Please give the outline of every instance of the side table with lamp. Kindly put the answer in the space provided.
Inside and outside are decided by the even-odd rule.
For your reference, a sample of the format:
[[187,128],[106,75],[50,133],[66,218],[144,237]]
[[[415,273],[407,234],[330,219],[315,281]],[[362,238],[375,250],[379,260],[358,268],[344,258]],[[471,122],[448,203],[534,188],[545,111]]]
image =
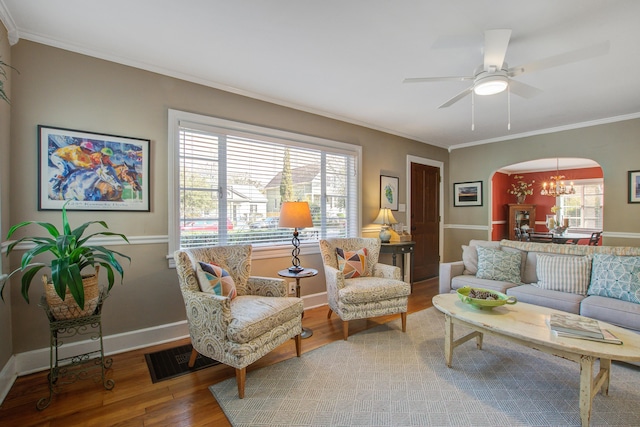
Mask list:
[[[296,297],[300,298],[300,279],[307,277],[312,277],[317,275],[318,271],[314,269],[301,267],[299,256],[300,251],[299,247],[300,243],[299,238],[298,228],[312,227],[313,223],[308,202],[283,202],[280,210],[279,225],[280,228],[294,228],[292,243],[293,247],[292,254],[292,266],[287,269],[278,271],[279,276],[287,278],[294,278],[296,281]],[[308,338],[314,333],[311,329],[303,327],[301,338]]]

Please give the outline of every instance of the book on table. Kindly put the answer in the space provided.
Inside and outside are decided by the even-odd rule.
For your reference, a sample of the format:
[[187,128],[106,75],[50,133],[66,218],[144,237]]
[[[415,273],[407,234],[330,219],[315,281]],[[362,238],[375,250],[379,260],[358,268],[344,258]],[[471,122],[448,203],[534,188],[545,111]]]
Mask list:
[[574,335],[598,339],[603,339],[604,336],[597,320],[569,313],[551,313],[549,320],[549,325],[552,331],[567,333]]
[[559,337],[587,340],[605,343],[615,344],[619,345],[623,344],[622,340],[615,336],[613,333],[606,329],[600,329],[603,335],[602,339],[568,333],[564,332],[554,331],[555,334]]

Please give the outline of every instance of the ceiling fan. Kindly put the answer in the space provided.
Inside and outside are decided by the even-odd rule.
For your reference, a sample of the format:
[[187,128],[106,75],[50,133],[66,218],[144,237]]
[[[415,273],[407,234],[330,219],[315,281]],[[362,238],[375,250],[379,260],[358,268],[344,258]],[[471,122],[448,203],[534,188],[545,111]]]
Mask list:
[[461,100],[472,92],[478,95],[490,95],[502,92],[508,87],[510,92],[525,98],[531,98],[542,91],[512,78],[522,74],[580,61],[607,54],[610,46],[608,41],[580,49],[549,57],[519,66],[510,68],[504,61],[512,31],[511,29],[493,29],[484,31],[484,63],[479,65],[471,76],[427,77],[404,79],[403,83],[413,83],[451,81],[472,81],[472,85],[442,104],[439,108],[446,108]]

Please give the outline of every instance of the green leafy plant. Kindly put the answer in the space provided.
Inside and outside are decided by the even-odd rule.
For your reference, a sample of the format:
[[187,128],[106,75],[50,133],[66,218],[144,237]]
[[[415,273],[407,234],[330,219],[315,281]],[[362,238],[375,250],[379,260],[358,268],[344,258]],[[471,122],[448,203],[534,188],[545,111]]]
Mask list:
[[536,181],[533,181],[530,183],[522,180],[523,176],[519,175],[513,175],[513,179],[518,181],[511,184],[511,189],[506,190],[508,193],[520,197],[534,194],[533,193],[532,185]]
[[[120,275],[122,284],[124,272],[115,255],[131,260],[129,256],[108,249],[102,246],[93,246],[88,244],[89,239],[96,236],[118,236],[128,243],[127,237],[123,234],[106,231],[98,232],[82,237],[87,228],[93,224],[98,224],[107,229],[107,224],[103,221],[93,221],[87,222],[72,230],[68,220],[66,209],[67,202],[62,207],[62,230],[60,231],[53,225],[49,223],[36,221],[25,221],[11,227],[7,236],[8,240],[19,229],[32,224],[36,224],[46,229],[51,237],[23,237],[7,246],[7,257],[20,243],[30,243],[36,245],[23,254],[20,268],[16,269],[3,279],[0,284],[0,295],[4,301],[3,291],[8,280],[14,273],[23,272],[21,291],[25,301],[29,302],[29,290],[32,280],[42,268],[49,267],[51,271],[51,279],[57,294],[64,301],[67,287],[75,301],[81,309],[84,309],[84,291],[81,272],[86,267],[100,265],[107,271],[108,283],[108,292],[112,288],[115,277],[114,270]],[[48,252],[55,256],[48,265],[44,263],[32,262],[35,256]]]

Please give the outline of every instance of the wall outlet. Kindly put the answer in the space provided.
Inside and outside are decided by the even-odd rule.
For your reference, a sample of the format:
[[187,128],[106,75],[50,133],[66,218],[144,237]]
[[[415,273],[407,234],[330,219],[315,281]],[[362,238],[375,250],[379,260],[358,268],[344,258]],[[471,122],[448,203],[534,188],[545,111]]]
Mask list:
[[290,282],[289,283],[289,294],[291,295],[295,295],[296,293],[296,282],[294,281]]

